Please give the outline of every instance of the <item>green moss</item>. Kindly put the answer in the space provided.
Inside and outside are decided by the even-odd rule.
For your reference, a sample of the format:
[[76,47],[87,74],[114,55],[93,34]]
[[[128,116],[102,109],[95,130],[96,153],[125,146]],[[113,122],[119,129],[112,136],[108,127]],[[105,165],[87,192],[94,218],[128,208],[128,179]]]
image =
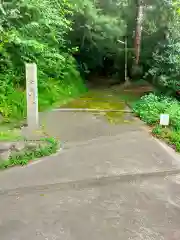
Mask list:
[[123,110],[125,110],[126,105],[125,102],[120,100],[119,96],[112,91],[108,90],[97,90],[95,91],[90,91],[81,97],[77,99],[72,101],[65,105],[63,105],[63,108],[77,108],[88,109],[107,110],[122,110],[122,111],[123,112],[114,111],[94,113],[96,115],[100,115],[105,117],[108,122],[116,124],[121,123],[126,123],[129,121],[125,120],[125,114],[126,114]]

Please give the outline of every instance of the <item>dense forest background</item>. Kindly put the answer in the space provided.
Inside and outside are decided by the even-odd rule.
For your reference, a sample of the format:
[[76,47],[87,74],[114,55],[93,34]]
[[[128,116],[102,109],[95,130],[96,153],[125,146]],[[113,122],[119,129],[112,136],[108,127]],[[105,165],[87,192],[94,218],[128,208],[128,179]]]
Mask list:
[[[86,82],[99,77],[103,77],[105,84],[113,80],[118,83],[124,83],[125,47],[120,41],[124,42],[127,38],[128,54],[128,77],[130,81],[135,81],[142,78],[149,81],[167,94],[173,95],[180,90],[179,80],[180,58],[180,1],[165,0],[55,0],[0,0],[0,112],[7,120],[12,119],[23,119],[26,115],[25,80],[25,62],[36,62],[38,66],[39,105],[41,111],[51,106],[55,103],[65,101],[86,91]],[[137,37],[139,37],[140,45],[139,59],[137,62]],[[141,24],[139,21],[139,9],[141,6],[143,10],[141,16]]]

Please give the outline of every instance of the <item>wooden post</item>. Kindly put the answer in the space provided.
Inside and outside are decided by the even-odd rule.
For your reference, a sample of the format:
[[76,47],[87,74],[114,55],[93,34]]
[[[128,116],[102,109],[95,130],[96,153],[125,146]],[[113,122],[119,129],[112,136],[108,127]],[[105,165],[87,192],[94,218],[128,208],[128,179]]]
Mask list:
[[38,129],[39,125],[38,102],[38,96],[37,77],[37,67],[35,63],[30,63],[32,64],[27,63],[26,66],[26,88],[27,106],[27,123],[29,131],[32,132]]

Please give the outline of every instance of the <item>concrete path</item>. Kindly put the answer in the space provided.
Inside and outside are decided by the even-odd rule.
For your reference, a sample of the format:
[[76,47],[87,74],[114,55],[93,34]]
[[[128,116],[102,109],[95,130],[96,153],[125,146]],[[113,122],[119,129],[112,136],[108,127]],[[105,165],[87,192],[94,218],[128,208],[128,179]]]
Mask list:
[[111,125],[102,118],[95,118],[91,113],[62,113],[55,111],[48,114],[42,115],[42,122],[46,123],[47,130],[64,141],[63,150],[56,155],[22,168],[15,168],[0,173],[0,240],[7,240],[93,240],[107,240],[111,239],[154,240],[180,240],[180,162],[161,147],[142,127],[142,123],[135,121],[131,124]]

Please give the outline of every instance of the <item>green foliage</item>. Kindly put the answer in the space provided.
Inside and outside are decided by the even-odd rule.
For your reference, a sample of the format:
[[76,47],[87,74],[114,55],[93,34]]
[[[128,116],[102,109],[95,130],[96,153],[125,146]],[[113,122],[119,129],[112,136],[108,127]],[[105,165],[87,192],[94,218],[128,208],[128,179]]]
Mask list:
[[172,132],[169,137],[172,144],[175,144],[180,143],[180,136],[179,132]]
[[111,74],[115,73],[119,70],[120,64],[120,58],[124,58],[123,51],[124,53],[124,46],[117,41],[123,39],[124,34],[125,36],[127,24],[124,18],[123,14],[127,4],[127,0],[121,1],[117,0],[113,1],[107,0],[106,1],[78,0],[75,4],[73,3],[75,12],[72,17],[73,21],[73,31],[68,35],[71,40],[71,46],[78,47],[78,51],[75,54],[76,58],[78,61],[80,69],[83,72],[89,73],[89,72],[93,73],[96,71],[101,71],[106,68],[106,70],[111,71]]
[[[134,48],[134,33],[136,21],[136,1],[132,0],[79,0],[75,1],[69,0],[4,0],[0,6],[0,112],[8,122],[9,119],[23,119],[26,115],[24,62],[37,62],[38,68],[39,106],[41,111],[51,106],[58,101],[62,103],[72,97],[74,97],[85,91],[81,78],[76,66],[78,61],[79,70],[83,75],[99,73],[107,75],[117,79],[118,82],[121,76],[124,81],[124,46],[121,41],[125,41],[124,37],[127,36],[128,46],[128,71],[131,72],[133,60]],[[154,83],[159,86],[163,86],[163,90],[168,89],[169,93],[179,90],[179,45],[178,41],[180,29],[179,5],[175,1],[157,0],[145,1],[141,51],[141,65],[137,67],[138,76],[145,73],[145,77],[154,78]]]
[[159,122],[160,114],[165,113],[169,114],[170,118],[170,126],[176,130],[180,130],[180,105],[178,101],[172,98],[163,96],[158,96],[152,93],[151,94],[143,96],[134,106],[134,111],[142,120],[151,125],[153,125]]
[[177,91],[180,91],[180,87],[179,80],[180,76],[179,72],[180,64],[180,45],[178,41],[178,40],[169,39],[167,44],[163,46],[162,46],[156,50],[157,51],[153,53],[153,58],[154,62],[153,66],[150,68],[148,73],[152,76],[154,80],[154,84],[158,86],[160,88],[162,88],[163,92],[167,93],[167,94],[171,95]]
[[161,136],[163,129],[160,125],[156,125],[152,130],[152,134],[157,136]]
[[0,111],[5,118],[23,118],[26,114],[25,92],[24,91],[25,87],[24,62],[35,62],[38,66],[38,83],[40,100],[39,100],[40,110],[52,105],[55,102],[61,100],[60,97],[64,99],[74,96],[85,90],[82,81],[78,72],[76,69],[76,63],[72,56],[72,49],[67,47],[66,36],[71,29],[72,22],[66,17],[72,15],[72,8],[68,1],[52,0],[16,0],[10,1],[6,0],[1,3],[0,14],[0,86]]
[[[106,0],[102,1],[96,0],[77,0],[76,2],[72,1],[72,5],[74,6],[74,12],[71,18],[73,20],[72,31],[69,32],[68,38],[70,46],[75,47],[77,51],[74,54],[79,64],[80,71],[88,74],[97,72],[120,79],[120,75],[124,79],[124,45],[117,40],[124,41],[124,36],[126,36],[128,41],[128,71],[130,76],[135,75],[142,76],[146,73],[144,77],[155,78],[156,84],[163,73],[161,71],[162,67],[165,70],[168,60],[177,61],[172,59],[171,60],[175,47],[177,50],[178,46],[173,46],[172,41],[176,42],[178,30],[178,26],[180,26],[178,17],[177,8],[173,6],[172,1],[160,0],[144,0],[144,10],[142,34],[140,64],[132,69],[134,52],[134,34],[136,23],[137,1],[129,0]],[[171,63],[171,67],[174,68],[175,63]],[[157,58],[162,57],[164,62]],[[168,56],[171,51],[171,57]],[[177,27],[177,31],[173,30]],[[171,79],[174,79],[171,74]],[[170,77],[167,73],[166,76]]]
[[159,119],[159,114],[162,113],[164,106],[165,105],[160,104],[159,101],[159,97],[154,95],[155,94],[151,94],[143,96],[137,103],[136,103],[134,107],[134,111],[142,120],[151,125],[157,123],[157,122]]
[[[146,123],[154,126],[152,130],[152,134],[164,140],[171,145],[176,149],[176,151],[180,152],[180,105],[178,101],[172,98],[163,96],[158,96],[153,94],[149,94],[149,95],[144,96],[134,105],[134,109],[133,109],[136,115],[140,117]],[[160,115],[161,113],[165,113],[169,114],[170,118],[170,124],[168,128],[163,128],[163,127],[159,125],[159,121]]]
[[59,143],[56,139],[52,138],[46,138],[41,140],[47,144],[43,145],[40,145],[36,147],[30,148],[26,147],[23,151],[15,153],[10,156],[9,160],[4,161],[0,163],[0,169],[4,169],[10,167],[18,165],[25,165],[29,163],[29,161],[35,160],[38,158],[51,155],[57,151],[59,147]]
[[20,135],[20,130],[18,129],[12,129],[14,130],[9,129],[5,129],[1,131],[0,132],[0,142],[3,141],[3,142],[8,141],[14,141],[21,140],[22,138],[21,133]]
[[16,88],[14,84],[13,83],[13,79],[17,77],[16,76],[13,71],[8,73],[1,73],[0,76],[0,112],[4,118],[4,122],[9,121],[10,118],[19,120],[25,117],[26,115],[26,95],[24,90],[17,86]]
[[145,24],[145,28],[148,28],[149,36],[145,35],[143,43],[143,52],[142,50],[144,65],[146,65],[146,71],[145,78],[147,78],[151,81],[163,92],[167,95],[171,95],[175,96],[176,92],[180,90],[179,80],[180,78],[179,70],[180,66],[180,59],[179,55],[180,51],[179,37],[180,27],[180,20],[179,7],[176,1],[159,1],[153,0],[154,9],[151,10],[146,17]]
[[157,137],[164,140],[172,147],[178,152],[180,152],[180,131],[177,131],[173,129],[168,128],[164,128],[158,125],[154,127],[152,131],[152,134]]

